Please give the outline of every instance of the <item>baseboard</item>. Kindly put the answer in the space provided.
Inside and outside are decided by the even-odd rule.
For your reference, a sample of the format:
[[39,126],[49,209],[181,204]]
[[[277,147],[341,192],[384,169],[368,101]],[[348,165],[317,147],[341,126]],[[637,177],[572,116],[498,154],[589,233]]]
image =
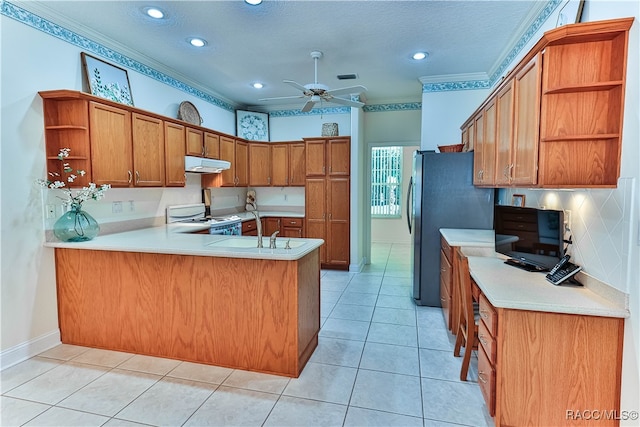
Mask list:
[[1,352],[0,355],[0,370],[3,370],[23,361],[28,359],[61,343],[60,333],[59,328],[49,333],[17,345]]
[[349,272],[361,272],[364,267],[365,263],[365,259],[363,257],[358,264],[353,264],[353,263],[349,265]]

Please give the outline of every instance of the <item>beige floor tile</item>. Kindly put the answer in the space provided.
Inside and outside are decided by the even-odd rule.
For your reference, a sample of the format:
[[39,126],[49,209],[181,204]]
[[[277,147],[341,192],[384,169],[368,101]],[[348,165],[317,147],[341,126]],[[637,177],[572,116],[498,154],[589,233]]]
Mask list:
[[118,418],[136,422],[158,426],[180,426],[198,409],[213,392],[217,386],[213,384],[166,377],[156,383],[116,415]]
[[57,427],[63,426],[68,427],[77,426],[82,427],[101,426],[110,419],[110,418],[94,414],[78,411],[57,407],[53,407],[48,410],[24,425],[27,426],[35,426],[42,427],[46,426]]
[[407,375],[420,376],[420,369],[418,348],[369,342],[365,344],[360,365],[360,369],[367,369]]
[[321,426],[326,427],[341,426],[348,406],[291,397],[282,396],[278,401],[264,424],[265,427],[283,427],[290,426],[294,427],[307,426]]
[[367,409],[359,408],[351,406],[348,410],[344,425],[346,427],[360,427],[364,426],[371,427],[375,426],[384,427],[423,427],[423,421],[421,417],[414,417]]
[[29,421],[50,408],[50,406],[43,404],[20,399],[10,398],[12,397],[0,396],[0,426],[20,426]]
[[61,344],[39,354],[38,357],[44,357],[63,360],[66,361],[70,360],[89,350],[89,348],[85,347],[67,344]]
[[233,372],[233,369],[189,362],[181,362],[178,366],[168,373],[167,376],[216,384],[222,384],[227,377]]
[[421,386],[419,377],[359,369],[350,404],[357,407],[417,417],[422,417],[422,403]]
[[72,359],[75,362],[103,366],[113,368],[117,366],[133,356],[133,354],[116,351],[91,348],[89,350],[79,355]]
[[193,415],[184,425],[196,427],[205,426],[261,426],[273,408],[280,395],[235,388],[220,386],[198,410]]
[[181,362],[177,360],[141,355],[135,355],[118,366],[119,369],[123,369],[160,375],[165,375],[178,366]]
[[149,388],[161,378],[160,376],[124,370],[114,369],[89,384],[83,388],[62,401],[58,405],[66,408],[84,411],[107,416],[114,416],[125,407]]
[[326,337],[319,337],[319,342],[317,347],[311,357],[310,362],[358,368],[364,345],[362,341],[345,340]]
[[49,371],[62,364],[62,361],[48,359],[37,356],[10,367],[1,371],[0,376],[0,389],[3,394],[8,391],[25,383],[48,371]]
[[322,364],[309,362],[298,378],[292,378],[282,394],[284,395],[340,404],[348,404],[356,375],[357,369],[353,368]]
[[236,370],[224,381],[223,385],[226,386],[277,394],[281,394],[289,382],[290,378],[282,376],[240,370]]
[[55,404],[61,401],[107,372],[108,368],[90,365],[86,365],[73,362],[67,362],[56,367],[6,393],[7,396],[25,399],[48,404]]

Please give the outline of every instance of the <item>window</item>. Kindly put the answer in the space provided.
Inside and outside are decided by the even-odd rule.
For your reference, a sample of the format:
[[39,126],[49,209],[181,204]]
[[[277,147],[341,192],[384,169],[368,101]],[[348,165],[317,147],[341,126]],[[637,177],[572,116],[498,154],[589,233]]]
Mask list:
[[402,163],[403,147],[373,147],[371,155],[372,159],[371,170],[372,187],[371,188],[371,213],[372,217],[383,218],[401,217],[400,205],[401,207]]

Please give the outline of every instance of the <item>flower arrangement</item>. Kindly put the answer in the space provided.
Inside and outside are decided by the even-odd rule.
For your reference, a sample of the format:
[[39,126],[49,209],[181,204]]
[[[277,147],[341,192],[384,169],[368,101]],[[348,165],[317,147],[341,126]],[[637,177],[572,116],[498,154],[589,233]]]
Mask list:
[[[53,171],[48,173],[54,180],[48,180],[38,179],[37,183],[43,187],[53,189],[60,189],[66,193],[66,197],[57,197],[63,200],[63,205],[68,206],[81,206],[83,202],[90,199],[99,200],[103,198],[105,193],[111,186],[107,184],[102,185],[98,187],[95,183],[89,183],[88,187],[86,186],[74,193],[71,189],[66,187],[65,181],[58,179],[61,175]],[[78,170],[74,171],[66,161],[71,150],[68,148],[61,148],[58,154],[58,159],[63,162],[63,172],[67,174],[66,182],[73,183],[78,176],[85,176],[85,170]]]

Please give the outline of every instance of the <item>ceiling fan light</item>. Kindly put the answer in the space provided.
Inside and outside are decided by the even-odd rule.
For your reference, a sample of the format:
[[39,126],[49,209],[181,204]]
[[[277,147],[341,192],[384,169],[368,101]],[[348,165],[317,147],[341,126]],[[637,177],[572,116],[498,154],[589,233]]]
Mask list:
[[423,60],[427,58],[428,57],[428,53],[424,52],[417,52],[413,54],[412,57],[415,60]]

